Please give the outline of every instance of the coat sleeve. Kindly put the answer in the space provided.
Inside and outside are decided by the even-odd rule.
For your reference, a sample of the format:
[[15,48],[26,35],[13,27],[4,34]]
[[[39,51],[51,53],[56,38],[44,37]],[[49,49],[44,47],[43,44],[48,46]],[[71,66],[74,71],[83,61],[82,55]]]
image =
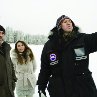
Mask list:
[[33,72],[35,73],[37,68],[37,64],[35,59],[34,57],[33,64]]
[[46,53],[47,55],[46,51],[47,53],[47,46],[45,44],[44,47],[42,51],[41,58],[41,63],[40,72],[38,78],[37,85],[39,85],[42,91],[44,88],[44,91],[46,87],[48,82],[49,78],[51,72],[50,71],[49,63],[47,57]]
[[12,82],[12,86],[13,92],[15,90],[15,86],[16,86],[15,82],[17,81],[16,74],[15,76],[14,64],[12,62],[11,58],[10,58],[12,69],[12,79],[13,77]]
[[2,58],[0,54],[0,87],[3,83],[4,85],[4,78],[5,68],[4,63],[3,60],[4,62],[3,56]]
[[16,75],[16,66],[17,62],[16,64],[17,60],[16,59],[12,57],[11,59],[15,72]]
[[93,53],[93,52],[97,51],[97,32],[90,34],[85,34],[84,41],[85,39],[85,44],[89,52],[89,53]]
[[17,80],[15,72],[14,65],[11,59],[10,58],[11,62],[12,70],[12,74],[14,82],[18,81]]

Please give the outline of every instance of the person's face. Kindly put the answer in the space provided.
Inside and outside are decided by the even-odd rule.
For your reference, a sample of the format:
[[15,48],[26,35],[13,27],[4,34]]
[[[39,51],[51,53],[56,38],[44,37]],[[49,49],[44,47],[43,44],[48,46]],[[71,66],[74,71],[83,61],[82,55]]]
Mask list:
[[73,29],[72,21],[69,19],[64,19],[61,24],[61,28],[65,31],[67,32],[71,32]]
[[25,49],[24,43],[23,45],[21,42],[18,42],[17,45],[17,50],[22,53]]
[[4,39],[5,34],[4,33],[3,31],[0,31],[0,41],[1,43]]

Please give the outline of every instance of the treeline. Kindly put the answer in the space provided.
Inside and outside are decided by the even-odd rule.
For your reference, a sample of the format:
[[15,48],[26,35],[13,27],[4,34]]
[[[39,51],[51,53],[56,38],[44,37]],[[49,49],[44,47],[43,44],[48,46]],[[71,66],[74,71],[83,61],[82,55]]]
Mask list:
[[27,33],[26,35],[24,32],[20,31],[13,30],[12,28],[8,27],[7,26],[6,31],[5,40],[9,43],[16,43],[16,41],[21,40],[22,40],[29,44],[34,44],[39,45],[37,44],[41,45],[45,43],[48,39],[47,36],[43,35],[32,35]]

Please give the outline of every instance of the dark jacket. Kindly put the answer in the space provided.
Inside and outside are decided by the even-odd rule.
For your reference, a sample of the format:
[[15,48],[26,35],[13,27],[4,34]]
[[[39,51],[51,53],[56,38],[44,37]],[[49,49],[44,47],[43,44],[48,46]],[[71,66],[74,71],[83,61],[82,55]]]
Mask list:
[[13,66],[10,56],[10,52],[11,48],[10,45],[5,42],[4,41],[1,48],[0,46],[0,97],[14,97],[14,92],[15,86],[16,78]]
[[63,37],[57,37],[59,36],[55,34],[55,36],[53,35],[47,42],[44,46],[41,57],[41,68],[38,79],[37,83],[42,89],[47,87],[50,95],[50,97],[60,97],[61,94],[61,97],[97,97],[97,92],[96,87],[94,81],[92,77],[92,73],[89,69],[89,54],[97,51],[97,33],[89,34],[87,34],[76,32],[72,38],[67,41],[65,41]]

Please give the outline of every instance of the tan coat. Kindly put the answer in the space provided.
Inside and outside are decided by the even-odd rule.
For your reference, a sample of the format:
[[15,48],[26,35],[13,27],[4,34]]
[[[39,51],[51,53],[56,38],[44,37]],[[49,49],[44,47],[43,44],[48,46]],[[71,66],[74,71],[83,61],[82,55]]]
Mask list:
[[17,56],[17,55],[13,50],[12,53],[12,61],[14,65],[15,71],[17,78],[18,79],[16,84],[16,88],[23,90],[25,86],[26,87],[28,84],[28,80],[31,84],[31,87],[35,88],[36,84],[36,75],[35,77],[36,63],[34,59],[33,61],[27,60],[29,61],[25,64],[22,64],[22,65],[18,63]]

